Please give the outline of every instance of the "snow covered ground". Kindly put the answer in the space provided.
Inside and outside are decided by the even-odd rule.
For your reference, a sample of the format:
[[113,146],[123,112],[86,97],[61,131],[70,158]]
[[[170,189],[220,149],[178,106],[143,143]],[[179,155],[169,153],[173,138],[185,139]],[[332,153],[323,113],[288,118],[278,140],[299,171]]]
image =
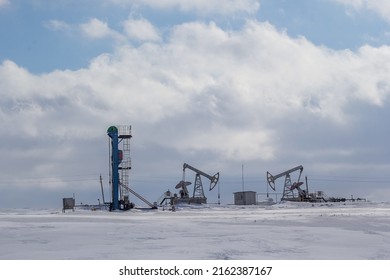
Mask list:
[[69,260],[121,260],[125,259],[140,260],[204,260],[208,259],[217,260],[307,260],[390,260],[390,203],[376,203],[366,202],[350,203],[314,203],[282,203],[269,206],[251,206],[217,205],[179,207],[176,212],[157,210],[133,210],[126,212],[95,211],[78,209],[64,213],[60,209],[52,210],[6,209],[0,210],[0,259],[5,260]]

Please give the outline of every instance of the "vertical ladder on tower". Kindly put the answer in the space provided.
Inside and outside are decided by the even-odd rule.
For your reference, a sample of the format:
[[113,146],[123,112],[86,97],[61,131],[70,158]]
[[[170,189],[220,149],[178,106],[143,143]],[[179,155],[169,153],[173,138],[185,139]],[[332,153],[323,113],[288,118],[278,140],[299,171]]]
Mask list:
[[119,126],[118,137],[121,144],[121,149],[122,159],[118,169],[119,169],[120,183],[121,189],[120,187],[121,199],[125,200],[129,199],[129,193],[128,189],[122,186],[129,186],[130,184],[129,180],[130,176],[131,163],[130,150],[130,139],[132,138],[131,131],[131,126]]

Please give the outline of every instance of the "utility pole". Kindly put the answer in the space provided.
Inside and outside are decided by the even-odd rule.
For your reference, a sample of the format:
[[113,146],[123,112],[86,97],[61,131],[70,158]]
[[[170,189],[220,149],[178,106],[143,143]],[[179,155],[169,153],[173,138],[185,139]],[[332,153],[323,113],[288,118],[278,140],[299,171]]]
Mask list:
[[244,176],[244,165],[242,162],[242,186],[243,198],[243,202],[245,206],[246,204],[246,200],[245,191]]

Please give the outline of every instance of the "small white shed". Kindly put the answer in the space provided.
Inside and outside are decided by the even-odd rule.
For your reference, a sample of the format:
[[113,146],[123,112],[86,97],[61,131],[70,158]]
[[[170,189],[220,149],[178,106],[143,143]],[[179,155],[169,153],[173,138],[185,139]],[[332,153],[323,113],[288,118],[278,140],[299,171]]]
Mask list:
[[256,192],[252,191],[244,191],[240,192],[235,192],[234,195],[234,204],[237,205],[256,205]]

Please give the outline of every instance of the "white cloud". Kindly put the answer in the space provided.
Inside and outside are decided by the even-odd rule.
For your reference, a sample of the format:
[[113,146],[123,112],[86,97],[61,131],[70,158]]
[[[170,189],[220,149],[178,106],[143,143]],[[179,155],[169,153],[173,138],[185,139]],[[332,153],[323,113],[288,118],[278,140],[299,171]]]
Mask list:
[[389,22],[390,22],[390,2],[387,0],[332,0],[341,3],[356,10],[362,10],[367,9],[372,11],[378,14],[384,19]]
[[72,24],[59,20],[54,19],[48,21],[44,23],[44,26],[49,29],[55,31],[59,31],[71,34],[77,34],[92,39],[102,39],[100,40],[109,39],[114,39],[115,42],[125,42],[125,36],[119,32],[115,30],[110,28],[107,22],[102,21],[96,18],[92,18],[88,21],[77,25],[76,24]]
[[144,19],[129,19],[123,23],[124,31],[127,36],[131,39],[133,39],[141,41],[158,41],[161,39],[159,35],[159,33],[153,25],[148,21]]
[[72,28],[71,27],[71,26],[65,22],[58,20],[51,20],[47,22],[46,21],[45,26],[48,28],[53,30],[66,31]]
[[[363,47],[356,53],[348,51],[334,51],[313,45],[303,38],[293,39],[275,29],[270,25],[256,22],[249,22],[240,32],[226,32],[214,24],[191,23],[178,26],[174,29],[167,43],[149,44],[136,48],[123,46],[114,55],[102,55],[93,60],[89,68],[74,72],[65,72],[57,71],[41,77],[37,77],[18,67],[12,62],[3,63],[4,85],[8,84],[10,92],[17,91],[19,96],[29,96],[33,92],[40,92],[40,96],[45,93],[51,97],[55,91],[60,96],[66,96],[67,100],[78,100],[78,106],[91,106],[90,96],[110,109],[115,108],[140,120],[147,116],[148,121],[157,122],[175,114],[198,113],[191,105],[196,104],[201,112],[222,122],[230,119],[233,113],[237,123],[245,122],[246,117],[250,117],[249,126],[251,122],[263,125],[274,119],[281,119],[292,113],[300,113],[327,119],[337,122],[345,121],[344,107],[352,100],[358,100],[381,106],[389,93],[387,75],[390,71],[389,66],[382,63],[390,54],[388,47],[377,48]],[[94,20],[83,27],[89,35],[96,38],[103,38],[112,32],[104,22]],[[266,106],[271,113],[257,109]],[[245,107],[245,114],[240,116],[238,112]]]
[[[248,161],[261,159],[266,160],[274,159],[275,153],[275,148],[270,140],[274,134],[272,131],[265,129],[259,129],[255,131],[251,131],[250,129],[240,129],[236,127],[230,127],[220,123],[219,124],[205,125],[206,131],[198,130],[188,131],[184,137],[178,135],[175,142],[171,142],[172,148],[179,149],[182,153],[189,152],[194,154],[206,152],[210,154],[216,154],[223,155],[223,159],[236,160],[244,159]],[[189,125],[191,125],[191,121],[189,121]],[[187,140],[191,138],[191,142]]]
[[164,9],[177,8],[183,11],[188,12],[195,12],[201,14],[220,14],[229,15],[239,13],[243,13],[254,14],[259,10],[260,6],[260,0],[226,0],[222,1],[214,0],[200,0],[196,1],[186,0],[129,0],[107,0],[116,4],[125,5],[131,5],[148,6],[152,8],[159,9]]
[[[386,77],[390,70],[383,61],[388,58],[390,52],[388,47],[376,48],[364,47],[355,53],[348,51],[334,51],[313,45],[303,38],[294,39],[266,24],[255,22],[250,22],[239,32],[226,32],[214,24],[191,23],[178,26],[174,29],[167,43],[142,45],[138,48],[124,46],[112,55],[102,55],[93,60],[89,68],[74,72],[63,72],[57,71],[41,77],[34,76],[11,62],[5,62],[2,67],[4,72],[3,85],[7,84],[11,93],[17,88],[18,96],[24,93],[27,97],[32,92],[58,92],[59,96],[73,94],[83,107],[89,105],[86,90],[92,96],[103,103],[130,112],[134,111],[134,116],[149,114],[148,120],[160,121],[169,116],[191,110],[191,104],[198,104],[204,113],[217,118],[229,119],[231,114],[245,107],[245,114],[253,114],[250,120],[263,124],[272,119],[280,119],[291,113],[302,113],[342,122],[345,115],[343,109],[352,100],[358,100],[381,106],[386,99],[389,91]],[[84,28],[89,35],[96,38],[110,36],[111,31],[105,23],[92,19]],[[272,116],[265,112],[258,112],[258,108],[266,105],[273,112]],[[13,81],[13,77],[18,77],[21,81]],[[56,88],[57,82],[64,89]],[[105,92],[110,92],[109,98]],[[131,96],[132,101],[126,101]],[[156,105],[155,100],[160,100]]]
[[96,39],[114,38],[118,39],[122,37],[119,33],[109,27],[107,23],[95,18],[92,18],[87,22],[80,25],[80,30],[87,36],[91,38]]
[[109,37],[111,33],[112,32],[107,23],[99,20],[95,18],[93,18],[88,22],[80,25],[82,31],[88,36],[92,38],[102,38]]

